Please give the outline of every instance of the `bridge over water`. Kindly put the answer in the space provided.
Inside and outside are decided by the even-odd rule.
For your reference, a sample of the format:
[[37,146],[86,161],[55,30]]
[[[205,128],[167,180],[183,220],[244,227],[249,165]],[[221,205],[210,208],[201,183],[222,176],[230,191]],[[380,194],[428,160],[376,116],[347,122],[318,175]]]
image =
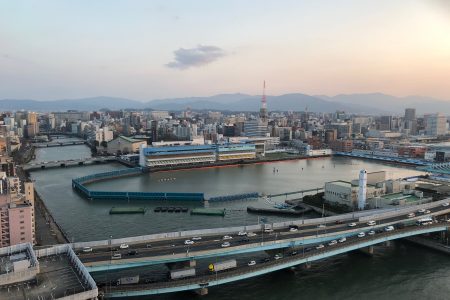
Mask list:
[[66,141],[62,142],[57,142],[39,143],[32,143],[31,145],[36,148],[42,148],[57,147],[70,146],[87,144],[87,142],[85,141]]
[[96,157],[77,159],[66,160],[50,161],[46,161],[26,164],[22,166],[23,170],[29,171],[33,170],[50,168],[61,167],[77,166],[87,164],[99,163],[112,162],[117,160],[116,157],[110,156],[100,156]]

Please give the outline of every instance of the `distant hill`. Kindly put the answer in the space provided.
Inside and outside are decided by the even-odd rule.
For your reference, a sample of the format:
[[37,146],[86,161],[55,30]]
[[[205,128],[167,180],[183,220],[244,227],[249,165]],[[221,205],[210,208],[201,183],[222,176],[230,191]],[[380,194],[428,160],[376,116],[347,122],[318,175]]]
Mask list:
[[378,93],[370,93],[368,94],[345,94],[337,95],[332,97],[319,95],[317,97],[327,101],[339,103],[347,105],[363,105],[390,112],[393,114],[398,114],[403,115],[405,108],[416,108],[417,114],[432,113],[441,112],[450,116],[450,101],[446,101],[429,97],[421,96],[415,96],[399,97]]
[[[75,99],[67,99],[48,101],[40,101],[24,99],[6,99],[0,100],[0,110],[62,111],[71,110],[86,110],[91,111],[105,108],[113,110],[125,109],[184,110],[188,107],[195,110],[258,111],[261,105],[261,96],[255,96],[237,93],[235,94],[223,94],[206,97],[189,97],[165,99],[160,99],[144,102],[124,98],[110,97],[98,97]],[[267,96],[267,106],[269,111],[303,111],[307,108],[311,112],[323,112],[327,113],[341,110],[352,113],[377,114],[403,114],[405,108],[410,107],[416,108],[418,114],[440,112],[450,115],[450,102],[427,97],[416,96],[398,97],[379,93],[338,95],[332,97],[321,95],[313,96],[297,93],[274,96]]]

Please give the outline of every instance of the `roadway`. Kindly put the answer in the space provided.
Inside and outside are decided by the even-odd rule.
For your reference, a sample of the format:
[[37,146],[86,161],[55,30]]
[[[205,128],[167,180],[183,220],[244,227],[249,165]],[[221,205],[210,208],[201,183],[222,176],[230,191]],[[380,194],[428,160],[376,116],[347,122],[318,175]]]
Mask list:
[[[110,247],[94,248],[92,253],[84,253],[79,251],[79,259],[88,266],[94,266],[100,264],[110,263],[117,264],[125,264],[129,259],[145,261],[145,259],[152,260],[156,264],[160,258],[164,257],[170,260],[167,256],[184,254],[183,258],[177,260],[186,260],[207,257],[207,255],[196,255],[196,253],[214,250],[215,256],[231,254],[234,248],[246,245],[252,249],[246,249],[246,252],[261,251],[261,245],[275,242],[279,243],[295,239],[300,240],[302,244],[315,243],[319,235],[329,235],[325,240],[330,240],[345,236],[353,235],[362,231],[377,230],[388,225],[409,221],[423,217],[448,213],[450,210],[450,206],[444,206],[440,205],[429,209],[430,214],[416,213],[416,217],[412,218],[408,218],[408,213],[398,215],[394,217],[383,218],[376,220],[376,225],[370,226],[365,222],[359,222],[355,219],[346,220],[339,224],[335,222],[331,222],[321,225],[306,225],[300,226],[297,232],[291,232],[289,227],[275,230],[272,232],[263,232],[264,225],[261,226],[261,231],[253,232],[256,236],[248,237],[228,234],[233,239],[223,240],[223,234],[203,236],[201,240],[195,242],[191,245],[184,245],[186,238],[181,238],[156,241],[151,243],[129,244],[129,249],[120,249],[118,245],[114,245]],[[112,260],[112,255],[119,252],[123,258],[116,260]],[[222,247],[223,241],[229,241],[230,247]],[[129,250],[136,250],[137,254],[127,255]],[[356,223],[355,227],[349,227],[349,223]],[[281,244],[278,248],[282,248]]]
[[417,226],[413,225],[387,232],[382,230],[377,232],[373,235],[367,235],[363,237],[352,236],[348,237],[346,241],[332,245],[327,245],[320,249],[314,248],[307,248],[297,249],[278,259],[272,257],[263,261],[258,261],[254,266],[249,266],[245,263],[241,263],[235,268],[219,272],[212,273],[207,270],[197,270],[196,277],[175,280],[163,279],[157,282],[143,284],[115,286],[109,287],[105,294],[106,297],[118,297],[157,294],[171,292],[193,289],[217,285],[257,276],[278,270],[321,259],[340,254],[394,239],[429,232],[435,232],[444,230],[448,230],[449,223],[445,220],[441,219],[432,225]]

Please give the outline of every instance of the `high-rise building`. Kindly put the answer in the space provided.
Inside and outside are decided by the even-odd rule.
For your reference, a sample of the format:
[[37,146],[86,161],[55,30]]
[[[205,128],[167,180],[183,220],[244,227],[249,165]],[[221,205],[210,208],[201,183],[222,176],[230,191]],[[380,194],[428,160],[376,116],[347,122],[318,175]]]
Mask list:
[[426,134],[432,136],[442,136],[447,134],[447,120],[446,118],[443,114],[439,113],[435,113],[437,114],[427,115],[426,118]]
[[417,125],[416,112],[415,108],[406,108],[405,110],[404,125],[404,129],[407,129],[409,132],[409,134],[413,134],[413,135],[417,134]]

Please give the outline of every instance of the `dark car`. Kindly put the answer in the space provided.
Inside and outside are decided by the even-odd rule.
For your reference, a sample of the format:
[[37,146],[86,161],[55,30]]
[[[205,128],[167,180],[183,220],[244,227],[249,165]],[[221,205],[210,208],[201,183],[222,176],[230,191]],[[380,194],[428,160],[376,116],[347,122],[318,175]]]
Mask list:
[[138,253],[138,251],[136,250],[130,250],[129,252],[128,250],[128,255],[137,255]]
[[250,241],[250,239],[248,238],[243,238],[238,241],[240,243],[245,243]]

